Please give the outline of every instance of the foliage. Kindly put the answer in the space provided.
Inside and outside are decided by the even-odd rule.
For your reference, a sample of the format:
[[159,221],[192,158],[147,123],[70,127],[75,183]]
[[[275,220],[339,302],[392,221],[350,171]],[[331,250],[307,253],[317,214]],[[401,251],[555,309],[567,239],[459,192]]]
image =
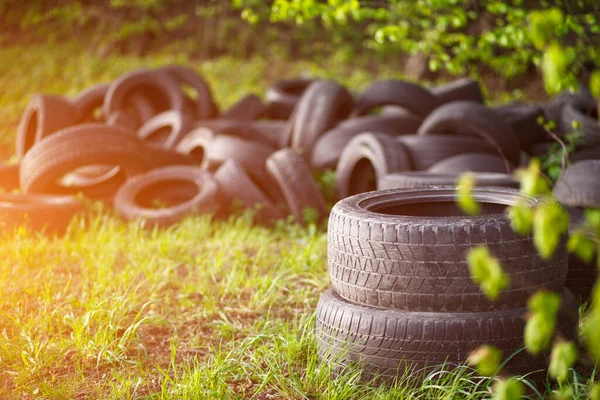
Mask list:
[[484,376],[493,376],[499,369],[500,364],[502,360],[502,351],[493,346],[484,345],[478,348],[478,349],[471,353],[467,362],[471,365],[475,366],[480,374]]
[[515,400],[523,398],[525,392],[525,388],[522,382],[514,378],[510,378],[508,379],[502,379],[497,382],[494,386],[494,400]]
[[469,214],[473,215],[477,215],[481,212],[481,208],[477,202],[474,199],[472,195],[472,190],[475,185],[475,175],[472,173],[464,173],[459,179],[457,183],[457,203],[462,210]]
[[561,301],[560,295],[556,293],[543,291],[539,291],[529,299],[528,306],[531,313],[527,321],[524,333],[524,342],[527,349],[530,353],[536,355],[548,348],[556,325],[556,315],[559,309]]
[[497,259],[491,255],[488,249],[482,245],[469,250],[467,258],[470,273],[472,278],[475,283],[479,284],[482,290],[490,300],[496,299],[501,292],[510,284],[510,280],[503,270],[501,265]]
[[577,347],[575,343],[571,342],[562,342],[557,344],[553,347],[550,361],[549,370],[550,375],[559,382],[565,382],[568,376],[568,371],[574,364],[577,359]]

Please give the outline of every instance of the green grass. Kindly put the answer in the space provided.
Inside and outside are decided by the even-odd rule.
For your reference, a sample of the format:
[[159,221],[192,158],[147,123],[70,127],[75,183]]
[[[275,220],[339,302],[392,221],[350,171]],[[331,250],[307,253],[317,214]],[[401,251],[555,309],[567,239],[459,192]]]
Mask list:
[[[168,399],[230,398],[283,399],[322,399],[489,398],[488,382],[476,382],[468,371],[434,374],[418,388],[400,383],[391,388],[379,388],[359,383],[355,370],[333,379],[329,367],[317,361],[313,315],[320,294],[329,284],[326,263],[326,235],[322,229],[305,228],[283,221],[272,228],[253,227],[250,214],[213,222],[209,216],[190,218],[167,230],[146,230],[139,224],[125,224],[105,210],[73,222],[64,238],[49,238],[18,231],[0,238],[0,399],[26,398],[53,399],[124,399],[133,398]],[[275,79],[305,72],[321,76],[331,76],[360,88],[372,79],[374,74],[343,66],[335,59],[314,63],[256,59],[242,61],[228,58],[200,63],[167,52],[145,58],[91,55],[74,44],[0,48],[0,135],[10,152],[20,114],[33,92],[73,95],[90,84],[109,80],[136,67],[178,62],[194,64],[210,79],[219,103],[227,105],[251,90],[260,93]],[[584,399],[585,384],[572,387]],[[392,71],[383,72],[383,76],[394,76]]]

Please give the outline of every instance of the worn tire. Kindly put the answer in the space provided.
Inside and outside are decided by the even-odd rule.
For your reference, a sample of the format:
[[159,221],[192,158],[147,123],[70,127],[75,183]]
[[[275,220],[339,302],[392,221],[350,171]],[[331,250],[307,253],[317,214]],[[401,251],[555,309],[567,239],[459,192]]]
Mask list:
[[[580,141],[580,146],[585,147],[591,147],[600,145],[600,124],[598,117],[597,110],[593,110],[592,114],[587,114],[584,109],[578,108],[576,104],[570,103],[564,106],[561,117],[561,131],[565,133],[578,132],[582,134]],[[573,127],[576,124],[580,126],[577,128]]]
[[[475,217],[466,215],[456,207],[457,194],[454,187],[393,190],[366,193],[346,198],[335,205],[330,216],[328,232],[328,261],[332,284],[338,294],[351,302],[381,308],[417,311],[486,311],[525,307],[530,296],[540,289],[561,291],[567,272],[567,256],[564,242],[560,242],[552,259],[547,261],[542,260],[535,249],[531,236],[519,236],[512,229],[505,207],[524,201],[533,206],[537,201],[514,190],[499,188],[481,188],[472,190],[474,199],[482,204],[483,214]],[[472,281],[467,261],[468,250],[479,245],[486,246],[499,261],[510,280],[510,286],[494,301],[490,301],[477,284]]]
[[499,173],[505,174],[512,172],[513,167],[509,164],[503,158],[498,155],[483,153],[468,153],[457,155],[446,159],[439,162],[430,167],[427,171],[431,173],[448,174],[461,174],[467,172],[476,172]]
[[327,215],[327,210],[325,202],[312,176],[310,168],[302,156],[292,149],[281,149],[273,154],[266,161],[267,170],[271,176],[278,185],[283,195],[290,210],[299,224],[305,224],[305,215],[304,213],[307,208],[314,210],[318,221]]
[[244,121],[252,121],[260,119],[266,112],[266,106],[258,96],[254,94],[250,94],[241,99],[233,105],[221,115],[221,119]]
[[538,123],[539,118],[544,116],[544,109],[538,105],[528,104],[516,102],[502,106],[493,109],[502,119],[510,125],[517,138],[522,149],[527,149],[534,145],[549,140],[550,136],[546,131],[544,127]]
[[315,169],[323,170],[335,168],[346,145],[356,136],[362,133],[370,132],[388,134],[396,136],[416,133],[416,132],[423,119],[411,114],[399,116],[394,116],[390,115],[382,116],[367,116],[350,119],[341,123],[336,127],[323,134],[315,144],[311,156],[311,166]]
[[97,121],[97,119],[94,115],[94,113],[97,109],[101,109],[104,101],[104,99],[110,84],[104,83],[92,86],[86,89],[81,92],[71,100],[77,119],[77,123],[88,123]]
[[269,146],[275,148],[279,148],[281,137],[286,126],[286,121],[271,121],[267,120],[251,121],[242,121],[218,119],[218,120],[201,121],[195,124],[195,128],[206,128],[217,134],[222,134],[234,136],[246,140]]
[[[197,167],[189,166],[169,166],[162,168],[158,168],[130,179],[120,188],[115,197],[114,204],[116,210],[127,220],[136,220],[141,219],[152,225],[169,226],[189,215],[195,215],[215,211],[217,207],[217,196],[218,186],[209,173]],[[157,197],[165,196],[169,204],[164,208],[152,208],[151,203]],[[196,186],[196,193],[192,190],[191,185]],[[144,190],[149,195],[144,196]]]
[[136,133],[139,128],[139,124],[136,119],[135,119],[123,111],[117,111],[112,114],[106,119],[106,125],[117,128],[123,130],[132,135],[136,135]]
[[410,171],[411,167],[407,152],[403,145],[389,135],[365,133],[354,137],[343,150],[336,171],[336,189],[338,198],[342,199],[355,194],[376,190],[378,178],[393,172]]
[[267,115],[272,118],[284,120],[290,117],[295,106],[308,86],[314,82],[314,79],[296,78],[294,79],[280,80],[268,88],[266,93],[267,107]]
[[187,115],[179,111],[171,110],[159,114],[147,121],[137,132],[138,137],[146,141],[154,142],[167,149],[175,148],[176,146],[187,133],[191,131],[194,125],[194,121]]
[[520,147],[517,139],[511,127],[492,110],[480,104],[473,102],[462,101],[449,103],[438,108],[428,115],[418,130],[418,135],[439,134],[447,134],[473,136],[482,138],[496,147],[502,156],[514,165],[518,165],[520,156]]
[[306,90],[297,104],[294,116],[288,122],[290,126],[291,134],[291,147],[303,152],[310,154],[313,148],[314,144],[321,135],[336,125],[347,117],[352,109],[354,101],[350,93],[342,86],[332,81],[324,80],[318,80],[311,84]]
[[409,153],[411,164],[415,171],[423,171],[428,169],[435,164],[443,160],[460,154],[469,153],[476,153],[499,154],[497,150],[491,145],[485,141],[478,138],[470,137],[461,137],[446,135],[438,135],[433,134],[424,136],[410,135],[404,135],[397,138],[407,149]]
[[436,98],[438,106],[451,102],[458,101],[471,101],[482,104],[486,103],[479,82],[469,78],[463,78],[461,79],[455,80],[443,85],[434,87],[435,88],[430,89],[431,94]]
[[208,84],[197,72],[190,68],[177,65],[171,65],[160,69],[171,75],[178,84],[190,87],[196,94],[195,99],[191,100],[195,110],[194,117],[201,120],[216,118],[219,114],[219,109],[213,98],[211,90]]
[[574,163],[566,169],[559,178],[554,187],[553,192],[554,196],[564,205],[589,208],[600,208],[600,179],[597,178],[600,176],[600,160],[587,160]]
[[0,164],[0,191],[8,192],[20,188],[20,182],[19,178],[20,164],[11,164],[13,165],[5,164]]
[[[455,186],[461,174],[436,174],[425,171],[414,171],[412,172],[402,172],[389,174],[378,180],[378,190],[393,189],[422,188],[431,186],[450,185]],[[519,182],[512,176],[508,174],[490,173],[474,173],[475,182],[475,186],[479,187],[486,186],[494,186],[510,188],[519,188]]]
[[[502,351],[504,357],[509,357],[523,348],[526,307],[492,312],[441,313],[437,312],[413,312],[377,309],[354,304],[344,300],[330,288],[321,297],[317,307],[315,333],[319,358],[330,365],[335,375],[349,366],[358,364],[363,381],[370,381],[376,378],[380,381],[418,381],[423,379],[428,372],[443,365],[447,370],[466,362],[471,352],[484,345],[492,345]],[[564,300],[558,315],[554,339],[577,340],[578,308],[572,294],[567,290],[562,290]],[[509,360],[503,372],[511,374],[526,374],[547,368],[546,354],[534,358],[525,351],[521,351]]]
[[416,115],[424,117],[437,107],[438,102],[434,95],[426,89],[418,85],[409,82],[398,80],[382,80],[373,83],[362,92],[356,100],[352,116],[359,116],[367,114],[371,110],[381,106],[392,105],[404,108]]
[[33,97],[26,108],[21,118],[17,133],[16,144],[16,152],[17,156],[22,157],[38,142],[44,138],[62,129],[77,124],[77,114],[71,103],[66,99],[60,96],[38,94]]

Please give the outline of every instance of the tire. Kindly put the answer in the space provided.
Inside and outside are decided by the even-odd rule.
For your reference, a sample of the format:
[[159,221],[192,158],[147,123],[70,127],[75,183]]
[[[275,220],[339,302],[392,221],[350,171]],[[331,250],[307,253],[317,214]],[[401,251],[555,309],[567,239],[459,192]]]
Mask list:
[[197,128],[186,135],[180,142],[177,147],[178,151],[191,156],[197,164],[209,171],[216,171],[222,164],[231,159],[237,162],[255,179],[264,181],[267,175],[265,165],[266,159],[275,151],[271,147],[249,141],[228,135],[216,134],[209,130],[204,128]]
[[213,98],[211,90],[206,81],[197,73],[193,69],[182,66],[174,65],[161,68],[161,70],[169,73],[178,84],[188,86],[196,92],[196,97],[192,102],[195,111],[194,115],[197,119],[201,120],[217,118],[219,114],[219,109]]
[[[199,168],[190,166],[169,166],[162,168],[158,168],[128,180],[118,191],[114,201],[115,209],[127,220],[136,220],[141,219],[153,226],[156,225],[166,227],[178,222],[186,216],[216,211],[218,186],[209,173]],[[156,196],[169,202],[166,208],[152,208],[152,201]]]
[[355,194],[376,190],[378,178],[393,172],[410,171],[411,167],[407,152],[402,144],[389,135],[364,133],[357,136],[348,143],[341,155],[336,171],[336,189],[338,198],[342,199]]
[[18,156],[22,158],[35,144],[44,138],[66,127],[74,125],[77,121],[77,115],[71,103],[65,98],[58,96],[37,94],[33,97],[25,110],[23,114],[18,128],[16,142],[16,152]]
[[511,127],[492,110],[480,104],[466,101],[449,103],[438,108],[428,115],[420,127],[418,133],[419,135],[438,134],[447,134],[473,136],[480,137],[496,147],[502,156],[514,165],[518,165],[520,156],[520,148],[516,137]]
[[409,153],[411,164],[415,171],[423,171],[428,169],[437,163],[445,159],[458,155],[466,153],[485,153],[498,155],[497,149],[485,141],[478,138],[431,134],[422,136],[412,135],[404,135],[397,138],[407,149]]
[[311,156],[311,166],[316,170],[335,169],[344,148],[354,137],[362,133],[370,132],[388,134],[395,136],[415,133],[422,121],[421,118],[413,115],[395,116],[386,115],[388,116],[369,116],[350,119],[341,123],[335,128],[323,134],[315,144]]
[[282,213],[253,181],[240,164],[232,160],[228,160],[220,166],[213,176],[219,187],[219,192],[224,201],[230,205],[229,209],[235,209],[236,202],[244,208],[252,209],[256,210],[258,220],[262,222],[267,222],[282,217]]
[[289,121],[291,132],[291,147],[303,152],[310,154],[313,148],[314,144],[321,135],[336,125],[347,117],[352,109],[353,103],[353,99],[349,92],[343,87],[333,81],[319,80],[311,84],[306,90],[297,104],[297,110],[294,114],[294,118]]
[[101,124],[77,125],[61,131],[41,141],[28,152],[21,162],[20,175],[21,189],[26,193],[65,193],[66,188],[57,184],[60,178],[78,168],[91,165],[118,165],[126,176],[129,177],[161,165],[164,161],[165,156],[158,152],[144,145],[142,141],[134,136],[125,134],[121,130]]
[[436,98],[437,104],[438,106],[455,101],[470,101],[482,104],[486,104],[484,98],[479,82],[469,78],[463,78],[461,79],[455,80],[443,85],[430,89],[431,94]]
[[267,107],[267,114],[270,118],[285,120],[290,117],[295,106],[308,86],[314,82],[314,79],[295,78],[297,79],[281,80],[269,87],[266,93]]
[[592,146],[594,147],[589,147],[578,149],[576,149],[573,153],[569,155],[569,159],[573,164],[580,161],[591,160],[600,160],[600,146]]
[[[378,190],[393,189],[423,188],[433,186],[446,186],[448,185],[455,186],[461,174],[436,174],[425,171],[415,171],[413,172],[402,172],[389,174],[378,180]],[[507,174],[491,173],[475,173],[475,186],[479,187],[488,186],[494,186],[510,188],[519,188],[520,184],[513,176]]]
[[373,83],[362,92],[356,100],[356,103],[352,112],[353,117],[364,115],[373,109],[381,106],[392,105],[404,108],[416,115],[424,117],[437,107],[438,103],[434,95],[426,89],[418,85],[409,82],[398,80],[382,80]]
[[306,221],[305,216],[306,209],[312,209],[316,215],[317,221],[323,218],[327,215],[327,210],[324,199],[317,186],[312,176],[310,168],[302,156],[292,149],[283,149],[274,153],[267,159],[266,164],[268,172],[278,185],[285,199],[290,210],[299,224],[304,225]]
[[[141,69],[123,75],[113,82],[110,86],[106,94],[103,109],[104,115],[110,115],[116,111],[125,109],[129,98],[135,93],[140,93],[150,101],[154,107],[154,112],[157,113],[168,110],[184,111],[185,102],[183,94],[176,82],[169,74],[159,71]],[[143,116],[138,114],[137,118],[141,123],[145,123],[148,119],[148,115]]]
[[545,156],[556,142],[542,142],[534,145],[529,149],[528,154],[532,157],[540,157]]
[[[577,108],[575,104],[571,103],[565,105],[562,111],[561,122],[561,131],[565,133],[579,132],[583,135],[580,139],[580,147],[591,147],[600,145],[600,124],[598,117],[597,110],[594,110],[590,115],[585,113],[585,110]],[[580,126],[577,128],[573,127],[576,124]]]
[[19,178],[20,164],[11,164],[13,165],[5,164],[0,164],[0,191],[9,192],[16,189],[20,189],[20,182]]
[[553,194],[564,205],[589,208],[600,208],[600,181],[598,178],[600,175],[600,160],[589,160],[574,163],[566,169],[559,178],[554,187]]
[[196,124],[194,128],[206,128],[217,134],[222,134],[234,136],[246,140],[254,142],[274,148],[278,148],[284,130],[286,126],[286,121],[269,121],[265,120],[255,121],[242,121],[218,119],[219,120],[202,121]]
[[89,165],[78,169],[72,172],[67,174],[61,179],[53,192],[55,194],[70,195],[81,192],[90,198],[100,200],[111,200],[114,195],[121,186],[126,180],[126,176],[122,170],[117,166],[101,165]]
[[106,125],[123,130],[129,133],[130,135],[135,136],[137,131],[139,128],[139,123],[132,117],[123,111],[116,111],[108,117],[106,121]]
[[138,137],[146,141],[154,142],[167,149],[175,148],[176,146],[187,133],[191,131],[194,125],[194,121],[188,116],[179,111],[171,110],[159,114],[147,121],[137,132]]
[[46,234],[63,234],[70,222],[73,216],[84,210],[81,202],[72,197],[64,196],[52,196],[36,194],[13,194],[5,193],[0,195],[0,230],[4,232],[11,233],[16,227],[25,226],[33,232],[42,232]]
[[90,87],[84,90],[71,100],[72,105],[76,115],[77,123],[86,123],[95,122],[98,120],[94,114],[97,109],[101,109],[104,101],[104,98],[110,85],[105,83],[103,84],[98,84]]
[[428,169],[428,172],[435,174],[461,174],[467,172],[475,172],[498,173],[504,174],[511,173],[513,169],[512,165],[507,165],[507,161],[497,155],[482,153],[468,153],[454,156],[438,162]]
[[565,282],[565,287],[571,290],[580,303],[587,303],[591,298],[593,289],[598,277],[598,270],[594,261],[587,263],[579,258],[574,254],[569,254],[568,259],[568,265],[569,267]]
[[221,118],[230,120],[247,121],[252,121],[260,119],[266,112],[266,107],[258,96],[254,94],[250,94],[241,99],[222,114]]
[[544,118],[544,113],[543,108],[537,105],[526,104],[517,102],[492,109],[498,114],[498,116],[510,125],[517,138],[522,149],[527,149],[534,145],[549,140],[550,136],[542,125],[538,122],[540,118]]
[[[504,357],[509,357],[523,347],[523,334],[527,307],[491,312],[456,313],[416,312],[377,309],[349,303],[329,289],[321,297],[317,307],[315,333],[319,358],[330,365],[336,374],[350,365],[358,364],[362,380],[370,381],[376,378],[383,381],[397,380],[422,380],[430,369],[439,368],[443,363],[447,369],[465,363],[472,351],[484,345],[492,345],[502,351]],[[577,340],[578,308],[572,294],[567,290],[562,291],[564,300],[558,315],[554,337]],[[527,374],[535,370],[547,368],[546,355],[534,357],[522,350],[510,360],[503,371],[509,374]]]
[[573,93],[569,91],[565,91],[555,96],[546,104],[542,105],[546,119],[550,121],[554,121],[558,128],[556,133],[560,135],[566,133],[561,131],[563,108],[568,104],[573,104],[578,109],[582,111],[586,114],[592,114],[597,107],[596,101],[588,88],[584,86],[580,86],[578,92]]
[[[133,92],[128,99],[126,107],[124,110],[131,108],[132,115],[127,114],[131,119],[135,120],[138,127],[158,114],[154,105],[146,94],[142,92]],[[122,109],[121,112],[126,113]]]
[[[351,302],[374,307],[410,311],[436,311],[450,312],[503,310],[526,306],[530,296],[540,289],[561,291],[567,272],[567,255],[564,242],[560,243],[553,258],[547,261],[540,259],[531,236],[522,237],[513,232],[505,207],[525,201],[533,207],[537,202],[515,190],[500,188],[481,188],[473,190],[474,199],[482,204],[483,215],[469,216],[461,212],[455,204],[457,197],[455,187],[393,190],[366,193],[346,198],[335,205],[330,216],[328,232],[328,264],[333,287],[340,296]],[[501,264],[510,281],[510,286],[492,302],[472,280],[467,261],[468,250],[483,244]]]

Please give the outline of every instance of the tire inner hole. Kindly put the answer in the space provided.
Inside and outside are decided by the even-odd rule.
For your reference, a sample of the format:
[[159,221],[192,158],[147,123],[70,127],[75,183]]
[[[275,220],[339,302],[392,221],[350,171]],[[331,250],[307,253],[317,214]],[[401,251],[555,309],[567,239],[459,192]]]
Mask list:
[[[454,201],[446,201],[434,202],[433,201],[420,203],[408,203],[393,205],[386,205],[378,207],[377,206],[370,208],[370,211],[382,214],[401,216],[428,217],[448,217],[467,216],[457,205]],[[493,203],[478,202],[481,208],[481,215],[502,214],[506,209],[506,205]]]
[[25,141],[24,145],[25,147],[25,151],[29,150],[35,143],[36,138],[36,134],[38,127],[38,122],[39,114],[38,110],[34,110],[29,116],[27,120],[27,125]]
[[376,172],[370,160],[366,158],[362,158],[355,165],[350,175],[349,186],[349,195],[352,195],[367,192],[377,190],[377,179]]

